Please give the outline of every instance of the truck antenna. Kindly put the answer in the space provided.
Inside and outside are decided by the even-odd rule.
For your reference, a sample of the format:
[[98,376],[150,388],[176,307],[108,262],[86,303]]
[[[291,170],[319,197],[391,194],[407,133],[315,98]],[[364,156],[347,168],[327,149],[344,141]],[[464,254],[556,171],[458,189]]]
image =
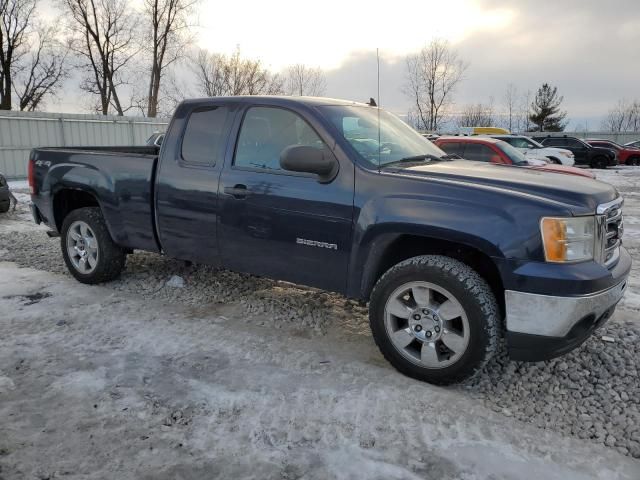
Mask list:
[[378,173],[380,173],[381,167],[381,142],[380,119],[380,103],[381,105],[380,96],[380,69],[379,52],[379,48],[376,48],[377,72],[377,107],[376,105],[377,110],[378,130]]

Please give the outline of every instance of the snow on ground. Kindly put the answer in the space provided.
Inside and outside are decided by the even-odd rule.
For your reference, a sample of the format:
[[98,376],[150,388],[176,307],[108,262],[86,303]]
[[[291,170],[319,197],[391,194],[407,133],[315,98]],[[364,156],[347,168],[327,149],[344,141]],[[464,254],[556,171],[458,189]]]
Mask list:
[[639,463],[610,450],[526,425],[492,412],[458,392],[410,380],[389,369],[366,337],[344,338],[337,331],[323,337],[305,338],[241,322],[237,306],[195,315],[183,306],[145,300],[104,287],[89,287],[58,275],[0,262],[0,311],[11,312],[0,319],[4,340],[0,355],[0,462],[2,478],[137,479],[213,478],[404,479],[432,478],[447,479],[536,479],[639,478]]
[[30,195],[23,190],[19,190],[17,191],[12,188],[11,189],[19,203],[15,210],[11,209],[6,213],[0,215],[0,233],[19,232],[26,232],[36,230],[43,232],[46,231],[46,227],[37,225],[33,222],[31,214],[28,208],[28,204],[30,201]]
[[28,190],[29,186],[28,185],[28,181],[24,180],[10,180],[12,181],[8,181],[9,186],[12,191],[15,190]]
[[[636,261],[625,298],[603,333],[615,338],[612,344],[597,336],[566,357],[538,364],[515,363],[500,356],[474,381],[460,387],[438,388],[401,377],[382,358],[371,340],[364,308],[337,295],[284,283],[184,263],[147,253],[130,254],[122,278],[103,287],[84,287],[71,279],[63,265],[58,239],[48,239],[42,227],[33,226],[27,209],[27,190],[18,189],[18,211],[0,217],[0,260],[16,262],[0,264],[0,328],[4,339],[0,358],[0,478],[65,477],[75,478],[445,478],[558,478],[640,478],[640,438],[640,324],[640,265]],[[623,167],[596,172],[599,178],[615,185],[625,197],[625,244],[634,258],[640,258],[640,169]]]

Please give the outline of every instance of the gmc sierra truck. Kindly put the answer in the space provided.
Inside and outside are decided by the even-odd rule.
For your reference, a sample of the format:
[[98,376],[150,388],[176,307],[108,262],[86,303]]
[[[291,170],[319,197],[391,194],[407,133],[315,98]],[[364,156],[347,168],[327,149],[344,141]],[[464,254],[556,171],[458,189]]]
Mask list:
[[459,382],[477,373],[504,342],[512,359],[538,361],[562,355],[579,345],[610,317],[624,293],[632,259],[622,245],[622,198],[612,186],[592,179],[452,158],[390,113],[369,105],[329,99],[250,96],[188,100],[178,106],[161,147],[36,148],[29,157],[29,176],[34,220],[50,226],[49,236],[60,236],[62,254],[72,276],[90,285],[115,279],[124,267],[127,254],[141,250],[333,291],[369,303],[370,324],[375,341],[389,362],[407,376],[439,384]]

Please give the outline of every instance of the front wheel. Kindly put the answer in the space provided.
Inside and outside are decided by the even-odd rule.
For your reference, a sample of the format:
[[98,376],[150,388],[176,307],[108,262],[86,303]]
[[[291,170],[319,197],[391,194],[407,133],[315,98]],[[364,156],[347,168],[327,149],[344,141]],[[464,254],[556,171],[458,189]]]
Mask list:
[[627,164],[632,166],[636,166],[640,165],[640,157],[636,156],[635,156],[633,157],[632,157],[627,160]]
[[118,277],[124,267],[126,256],[125,250],[114,243],[109,233],[100,209],[95,207],[86,207],[75,210],[68,214],[63,223],[61,235],[61,247],[65,262],[70,272],[78,281],[88,284],[95,284],[109,281]]
[[374,339],[385,358],[400,372],[413,378],[436,384],[449,384],[462,381],[475,375],[497,350],[500,325],[499,311],[495,297],[486,281],[476,272],[464,263],[445,256],[426,255],[412,258],[395,265],[380,278],[373,290],[369,309],[370,323]]

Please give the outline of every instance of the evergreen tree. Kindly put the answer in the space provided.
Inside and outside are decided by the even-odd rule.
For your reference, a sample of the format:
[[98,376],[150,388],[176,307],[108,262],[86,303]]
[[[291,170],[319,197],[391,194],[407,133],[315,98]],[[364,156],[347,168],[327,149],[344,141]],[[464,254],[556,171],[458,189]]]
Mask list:
[[545,82],[538,90],[534,100],[531,105],[531,110],[529,118],[536,127],[535,131],[543,131],[556,132],[563,131],[567,124],[564,120],[567,114],[566,112],[560,111],[560,106],[563,100],[563,96],[558,96],[557,87],[553,87]]

